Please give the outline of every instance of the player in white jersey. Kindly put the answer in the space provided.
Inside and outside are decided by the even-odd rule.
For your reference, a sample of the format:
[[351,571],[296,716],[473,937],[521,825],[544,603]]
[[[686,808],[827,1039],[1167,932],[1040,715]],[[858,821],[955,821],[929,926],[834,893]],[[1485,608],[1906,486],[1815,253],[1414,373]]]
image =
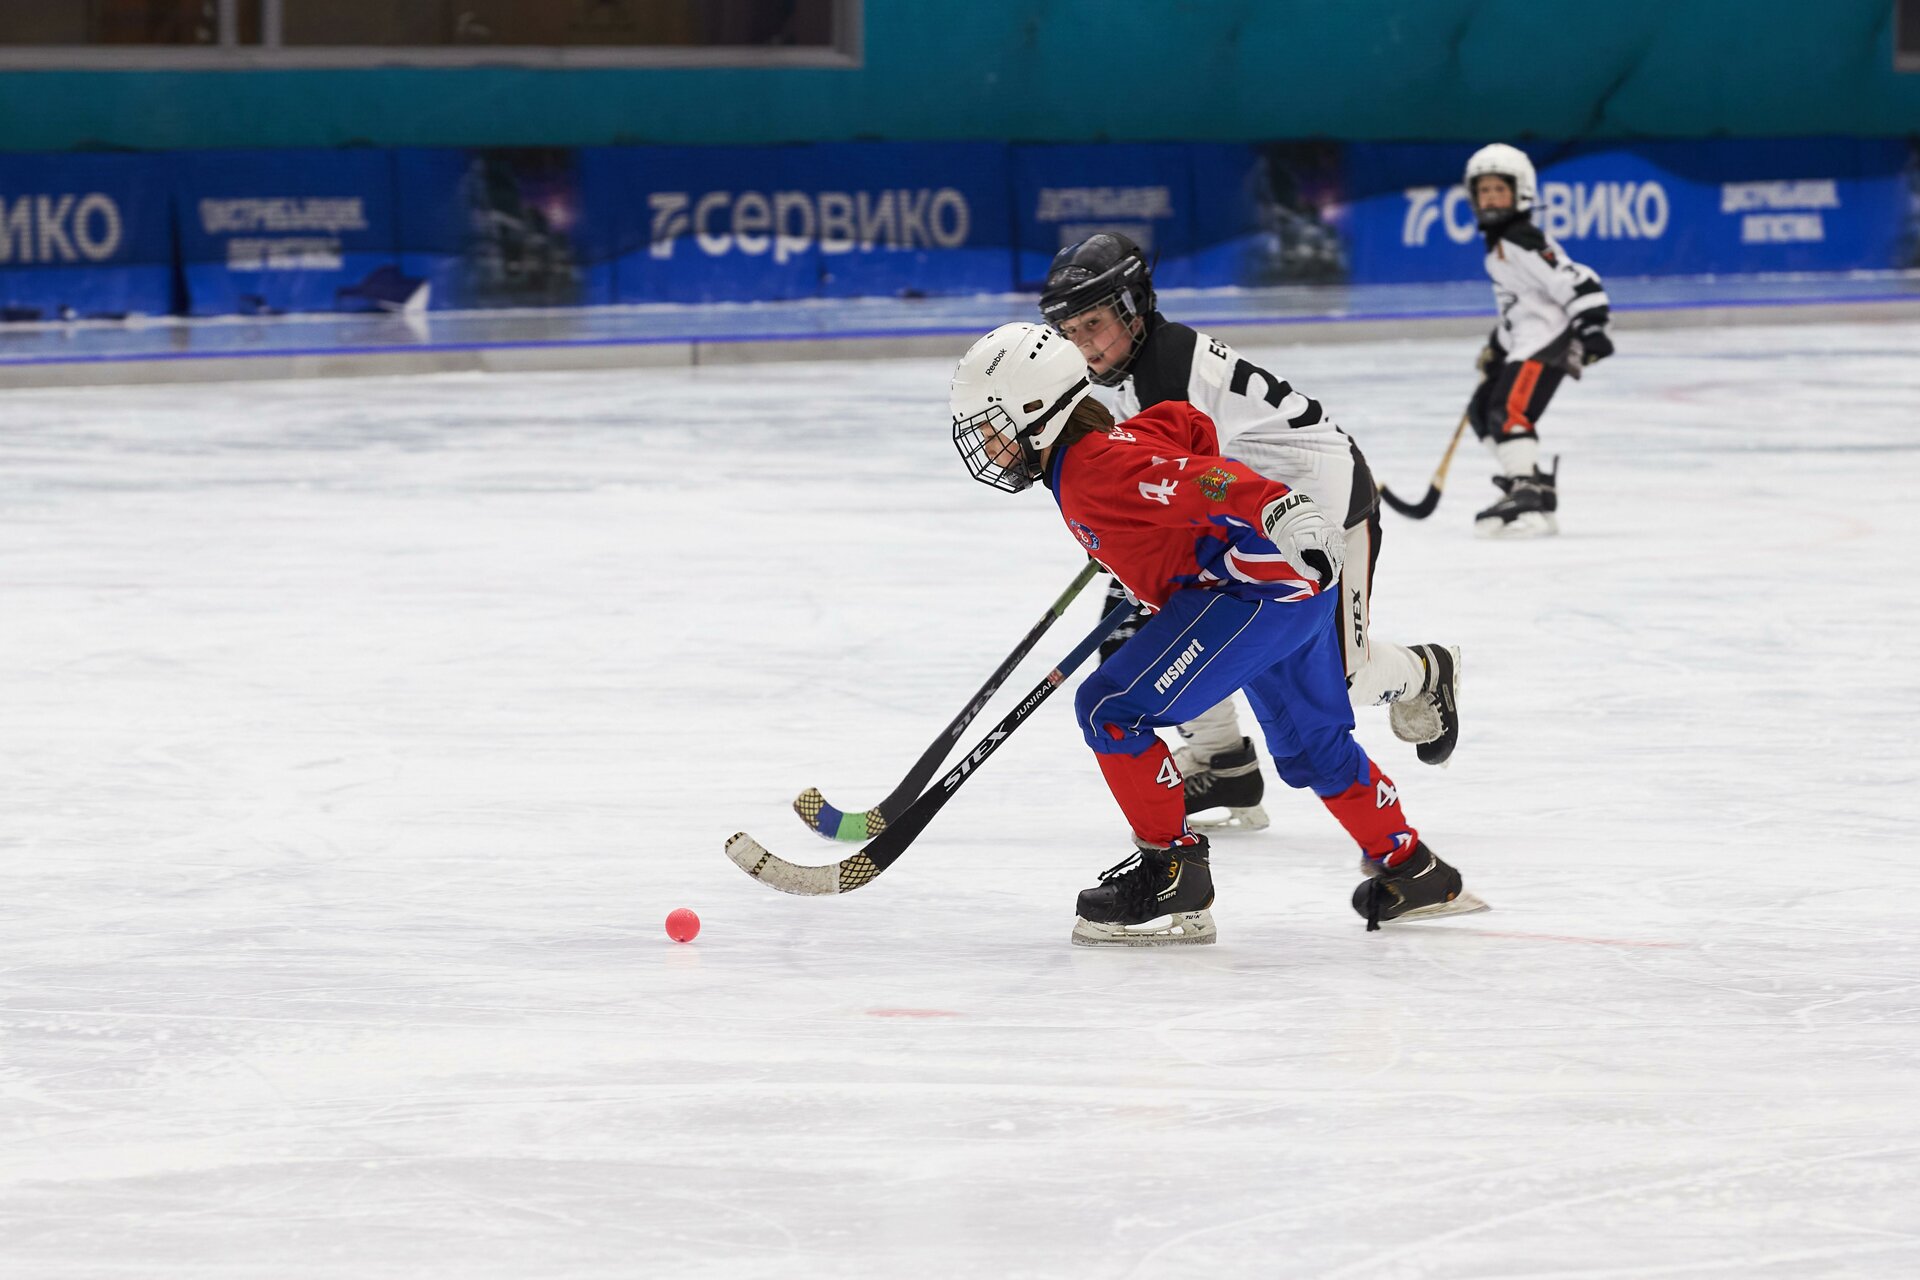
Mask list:
[[1537,196],[1534,168],[1524,153],[1503,143],[1479,149],[1467,162],[1464,181],[1486,243],[1485,265],[1492,282],[1500,317],[1478,362],[1483,377],[1468,410],[1477,437],[1494,451],[1502,473],[1493,481],[1505,495],[1476,516],[1476,531],[1486,536],[1542,536],[1557,532],[1557,457],[1552,469],[1540,469],[1537,423],[1564,375],[1579,377],[1584,367],[1614,353],[1608,332],[1609,301],[1597,273],[1569,258],[1558,243],[1530,220]]
[[[1359,706],[1389,705],[1392,729],[1429,764],[1445,764],[1457,741],[1458,649],[1433,643],[1409,647],[1374,639],[1369,624],[1372,577],[1381,542],[1376,482],[1356,444],[1326,414],[1322,404],[1211,336],[1167,320],[1157,310],[1150,269],[1137,245],[1122,234],[1099,233],[1060,251],[1053,261],[1040,299],[1043,317],[1079,348],[1094,384],[1112,389],[1110,407],[1121,421],[1164,401],[1186,401],[1213,419],[1224,454],[1311,496],[1319,508],[1343,520],[1346,542],[1337,615],[1351,700]],[[1267,820],[1259,805],[1263,787],[1253,744],[1242,732],[1230,700],[1178,728],[1187,743],[1174,757],[1186,781],[1188,813],[1226,807],[1231,825],[1264,827]],[[1138,618],[1103,650],[1103,657],[1138,626]],[[1208,476],[1191,481],[1206,493]]]

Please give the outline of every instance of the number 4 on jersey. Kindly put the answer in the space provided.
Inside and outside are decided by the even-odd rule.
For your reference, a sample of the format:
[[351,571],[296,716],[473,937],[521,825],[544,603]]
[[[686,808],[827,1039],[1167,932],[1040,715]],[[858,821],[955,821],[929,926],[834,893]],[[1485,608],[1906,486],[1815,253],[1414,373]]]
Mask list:
[[1182,788],[1184,783],[1170,755],[1163,761],[1155,778],[1156,783],[1170,789]]
[[1177,487],[1178,481],[1164,480],[1150,484],[1144,481],[1140,482],[1138,487],[1142,497],[1150,501],[1154,501],[1164,505],[1170,505],[1170,500]]

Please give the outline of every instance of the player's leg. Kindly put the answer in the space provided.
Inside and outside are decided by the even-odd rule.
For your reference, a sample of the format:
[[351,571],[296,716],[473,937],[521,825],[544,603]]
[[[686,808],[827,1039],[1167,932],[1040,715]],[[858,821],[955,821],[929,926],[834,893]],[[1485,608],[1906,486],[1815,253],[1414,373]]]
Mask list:
[[1174,760],[1183,777],[1185,809],[1193,826],[1205,829],[1262,830],[1270,824],[1263,806],[1264,782],[1253,740],[1242,732],[1235,703],[1230,697],[1193,719],[1176,726],[1183,744],[1174,751]]
[[[1197,827],[1260,830],[1269,824],[1261,803],[1264,787],[1252,741],[1241,731],[1234,702],[1229,698],[1177,728],[1184,742],[1173,754],[1184,781],[1185,808]],[[1100,645],[1101,662],[1111,659],[1151,615],[1139,609]],[[1111,610],[1127,598],[1117,579],[1109,578],[1106,607]]]
[[1335,620],[1350,699],[1354,706],[1375,706],[1392,703],[1419,693],[1425,671],[1413,649],[1374,637],[1370,625],[1370,595],[1381,544],[1382,526],[1377,506],[1362,522],[1346,529],[1346,553],[1341,576],[1341,604]]
[[1124,647],[1083,682],[1076,695],[1076,720],[1132,830],[1140,853],[1102,876],[1102,884],[1081,894],[1074,938],[1089,945],[1135,945],[1212,940],[1212,885],[1205,837],[1190,831],[1185,819],[1184,782],[1157,728],[1175,725],[1222,701],[1280,652],[1299,646],[1312,628],[1326,629],[1331,599],[1284,604],[1248,602],[1216,592],[1179,591]]
[[1476,531],[1483,536],[1544,536],[1557,532],[1557,468],[1544,472],[1538,465],[1540,451],[1537,424],[1564,375],[1562,364],[1547,351],[1537,358],[1504,364],[1488,397],[1487,414],[1491,424],[1497,407],[1498,427],[1490,439],[1503,474],[1494,480],[1505,496],[1476,515]]
[[1312,790],[1361,849],[1363,872],[1372,880],[1399,887],[1398,895],[1375,901],[1378,893],[1363,886],[1366,902],[1356,893],[1356,908],[1373,923],[1413,913],[1440,914],[1482,907],[1476,898],[1464,903],[1459,875],[1426,847],[1401,808],[1397,788],[1354,740],[1352,710],[1339,675],[1338,655],[1331,635],[1306,646],[1249,683],[1245,691],[1262,724],[1279,774],[1290,785]]
[[1468,405],[1467,416],[1476,439],[1497,455],[1500,428],[1504,420],[1503,403],[1500,397],[1500,388],[1507,365],[1503,362],[1494,362],[1486,367]]
[[1389,712],[1390,727],[1401,740],[1416,744],[1418,757],[1424,764],[1445,765],[1450,759],[1459,738],[1458,694],[1461,666],[1460,649],[1456,646],[1421,644],[1411,650],[1421,664],[1422,674],[1418,693],[1394,702]]
[[[1349,683],[1368,706],[1385,702],[1418,685],[1421,667],[1411,651],[1396,645],[1384,646],[1377,667],[1368,668],[1368,622],[1372,569],[1377,556],[1380,523],[1378,485],[1358,446],[1349,441],[1343,453],[1303,448],[1289,438],[1284,427],[1259,427],[1234,437],[1232,455],[1264,474],[1307,493],[1323,511],[1344,510],[1348,543],[1339,605],[1333,611],[1348,657]],[[1269,823],[1263,806],[1264,787],[1254,741],[1243,733],[1232,699],[1177,727],[1184,742],[1173,755],[1186,781],[1188,814],[1195,827],[1264,829]]]
[[1370,622],[1371,586],[1380,551],[1382,529],[1377,507],[1364,522],[1347,530],[1347,553],[1342,574],[1342,605],[1337,618],[1350,698],[1354,706],[1388,705],[1392,731],[1404,741],[1417,744],[1419,758],[1427,764],[1445,764],[1458,738],[1457,688],[1460,655],[1457,648],[1426,644],[1410,647],[1374,638]]

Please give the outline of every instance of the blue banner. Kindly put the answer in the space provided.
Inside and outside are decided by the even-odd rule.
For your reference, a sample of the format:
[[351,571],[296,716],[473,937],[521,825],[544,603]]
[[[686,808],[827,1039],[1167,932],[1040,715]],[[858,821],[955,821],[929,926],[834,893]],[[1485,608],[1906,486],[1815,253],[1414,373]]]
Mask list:
[[[0,155],[0,320],[178,312],[197,315],[421,307],[463,309],[971,294],[1037,289],[1056,250],[1099,230],[1121,230],[1145,247],[1162,288],[1481,280],[1483,248],[1459,175],[1474,145],[1316,142],[1070,145],[871,143],[755,147],[511,148],[179,153],[174,155]],[[1536,222],[1605,276],[1876,271],[1920,264],[1920,149],[1896,139],[1721,140],[1527,145],[1540,175]]]
[[1015,205],[1018,219],[1018,285],[1038,289],[1054,253],[1098,231],[1117,231],[1130,237],[1147,252],[1159,287],[1186,288],[1341,282],[1348,276],[1347,252],[1338,218],[1344,206],[1340,144],[1320,143],[1027,146],[1014,148]]
[[[1605,275],[1676,275],[1885,269],[1895,265],[1902,236],[1907,148],[1902,140],[1800,139],[1639,143],[1574,149],[1528,144],[1540,180],[1535,222],[1563,243],[1570,254]],[[1456,144],[1354,144],[1347,147],[1353,280],[1368,284],[1469,279],[1482,276],[1484,249],[1460,177],[1473,146]]]
[[739,301],[832,297],[1002,292],[1008,289],[1011,240],[1006,202],[1006,148],[997,144],[846,143],[764,148],[602,148],[582,153],[592,210],[615,226],[612,286],[617,300],[624,303]]
[[17,321],[165,313],[172,311],[174,261],[164,157],[127,155],[0,155],[0,317]]
[[191,315],[366,309],[378,300],[366,297],[364,283],[378,271],[393,272],[399,263],[392,152],[210,151],[184,154],[171,167],[182,261]]
[[464,150],[411,149],[395,152],[402,268],[408,277],[430,282],[433,308],[478,309],[524,306],[603,305],[614,300],[603,279],[595,282],[593,265],[606,257],[604,230],[590,221],[579,151],[562,148],[485,148]]
[[[1137,242],[1155,264],[1156,285],[1171,288],[1232,283],[1230,279],[1196,280],[1191,259],[1196,246],[1193,147],[1171,144],[1029,145],[1012,148],[1013,198],[1017,221],[1016,288],[1036,290],[1043,284],[1049,264],[1058,250],[1099,231],[1118,232]],[[1234,211],[1227,219],[1238,229],[1248,220],[1238,206],[1240,182],[1233,182]]]
[[1191,148],[1195,205],[1191,267],[1193,284],[1199,287],[1343,283],[1348,277],[1348,253],[1345,238],[1345,193],[1342,145],[1329,142],[1285,142],[1254,145],[1202,145]]

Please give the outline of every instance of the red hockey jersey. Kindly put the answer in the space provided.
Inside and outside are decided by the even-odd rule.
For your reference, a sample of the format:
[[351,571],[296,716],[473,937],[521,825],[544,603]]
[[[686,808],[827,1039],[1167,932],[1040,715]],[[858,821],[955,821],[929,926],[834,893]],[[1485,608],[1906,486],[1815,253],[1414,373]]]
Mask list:
[[1291,489],[1221,455],[1213,422],[1185,401],[1165,401],[1115,426],[1108,434],[1086,437],[1052,455],[1046,479],[1071,533],[1142,603],[1156,610],[1178,589],[1215,589],[1248,599],[1296,600],[1317,594],[1314,576],[1289,564],[1262,531],[1261,510]]

